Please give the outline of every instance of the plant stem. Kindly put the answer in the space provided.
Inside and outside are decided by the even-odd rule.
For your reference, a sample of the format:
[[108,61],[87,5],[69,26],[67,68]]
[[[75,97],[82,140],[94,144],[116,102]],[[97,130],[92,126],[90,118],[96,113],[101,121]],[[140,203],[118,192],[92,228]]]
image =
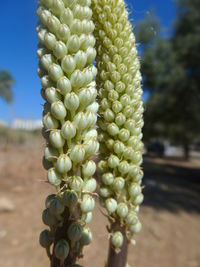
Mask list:
[[128,246],[128,240],[125,233],[125,229],[121,229],[119,222],[116,222],[111,224],[111,233],[120,230],[123,235],[124,239],[122,247],[121,247],[119,252],[116,252],[112,245],[111,237],[110,240],[109,249],[107,263],[106,267],[125,267],[127,262]]

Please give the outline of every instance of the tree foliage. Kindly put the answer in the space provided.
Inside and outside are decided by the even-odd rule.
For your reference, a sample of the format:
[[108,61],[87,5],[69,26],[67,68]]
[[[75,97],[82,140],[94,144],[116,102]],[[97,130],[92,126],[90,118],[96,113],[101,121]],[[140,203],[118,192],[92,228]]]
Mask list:
[[14,84],[14,80],[11,74],[6,70],[2,70],[1,72],[0,70],[0,97],[2,97],[7,103],[11,103],[13,99],[12,87]]
[[[150,93],[150,97],[146,102],[145,125],[145,139],[147,140],[152,137],[163,137],[181,144],[186,148],[191,143],[200,138],[200,55],[199,51],[200,45],[200,0],[179,0],[177,3],[177,17],[174,23],[173,36],[165,38],[158,33],[156,37],[150,34],[142,35],[156,25],[155,19],[150,20],[154,23],[147,24],[151,21],[147,18],[143,21],[139,23],[136,32],[138,40],[141,44],[142,50],[142,71],[144,78],[144,88]],[[145,32],[141,33],[144,29],[144,25],[149,25]]]

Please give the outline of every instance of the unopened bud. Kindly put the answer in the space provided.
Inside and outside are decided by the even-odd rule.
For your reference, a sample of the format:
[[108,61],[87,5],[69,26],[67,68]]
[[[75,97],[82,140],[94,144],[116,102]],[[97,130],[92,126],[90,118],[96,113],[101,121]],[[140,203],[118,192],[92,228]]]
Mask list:
[[87,212],[91,212],[94,208],[95,204],[94,199],[92,198],[93,197],[87,194],[84,194],[83,198],[81,202],[81,208],[82,212],[87,213]]
[[118,231],[116,232],[112,235],[112,245],[116,248],[120,248],[122,246],[123,242],[123,236],[121,232]]
[[64,145],[65,141],[61,134],[61,131],[59,130],[52,130],[50,133],[49,138],[51,145],[56,148],[62,148]]
[[71,189],[75,191],[80,192],[82,190],[84,182],[83,181],[81,177],[79,176],[74,176],[70,178],[69,183]]
[[71,159],[65,154],[61,154],[57,160],[56,164],[56,168],[58,171],[58,172],[62,173],[66,173],[71,169],[72,165]]
[[66,116],[67,112],[64,105],[62,101],[57,101],[53,103],[52,102],[51,108],[51,112],[54,117],[59,120],[63,120]]
[[54,250],[56,258],[57,258],[63,262],[67,257],[69,253],[70,248],[68,242],[66,240],[62,239],[63,240],[59,240],[56,244]]
[[84,228],[80,239],[79,241],[81,245],[81,246],[85,246],[90,244],[92,241],[92,233],[90,229],[88,228]]
[[113,198],[108,198],[107,200],[106,198],[105,205],[107,210],[109,214],[111,214],[115,212],[117,208],[117,201]]
[[75,124],[69,121],[67,121],[62,125],[61,132],[62,136],[67,140],[72,139],[76,134],[76,129]]
[[82,172],[84,176],[84,177],[89,178],[87,177],[92,177],[94,174],[96,170],[96,165],[94,161],[90,160],[86,162],[82,167]]
[[126,204],[124,203],[119,203],[117,207],[117,213],[119,217],[124,218],[127,216],[128,212],[128,208]]
[[70,156],[71,160],[75,163],[79,163],[83,161],[85,156],[85,150],[83,145],[76,145],[71,149]]
[[41,246],[45,248],[46,248],[50,247],[53,241],[53,236],[51,232],[48,230],[47,229],[43,230],[40,234],[39,241]]

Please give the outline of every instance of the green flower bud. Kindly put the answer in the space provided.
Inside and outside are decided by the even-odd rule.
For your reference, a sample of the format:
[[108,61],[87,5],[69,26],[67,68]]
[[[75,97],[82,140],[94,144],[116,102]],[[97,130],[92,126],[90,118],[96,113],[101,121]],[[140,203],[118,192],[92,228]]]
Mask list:
[[140,151],[136,151],[134,154],[133,161],[134,163],[139,164],[139,162],[143,161],[142,160],[142,153]]
[[69,27],[65,24],[60,24],[58,28],[58,32],[57,30],[56,34],[60,40],[61,39],[63,42],[67,42],[70,36],[70,31]]
[[64,209],[64,208],[63,204],[57,199],[55,198],[50,202],[49,207],[49,211],[51,214],[56,216],[63,213]]
[[87,212],[91,212],[94,208],[95,204],[94,200],[90,195],[86,194],[85,193],[81,202],[81,208],[82,212],[87,213]]
[[78,36],[77,35],[74,35],[70,36],[70,37],[67,43],[68,47],[68,50],[72,53],[74,53],[78,51],[80,47],[80,40]]
[[73,12],[68,8],[64,9],[63,10],[60,17],[61,22],[68,25],[69,26],[70,26],[73,20]]
[[119,155],[123,153],[125,148],[125,146],[122,142],[118,141],[115,141],[113,147],[115,153]]
[[111,168],[116,168],[119,164],[120,161],[118,157],[114,155],[111,155],[108,159],[108,166]]
[[60,174],[58,174],[56,170],[54,169],[56,168],[52,168],[48,170],[47,176],[49,183],[55,186],[59,186],[61,182],[61,178]]
[[133,199],[133,204],[137,206],[138,205],[140,205],[143,201],[144,198],[143,194],[139,194],[139,196],[138,194],[134,200]]
[[89,139],[84,142],[85,151],[87,155],[87,156],[97,153],[99,149],[99,144],[96,140],[96,138],[91,138]]
[[124,142],[125,142],[129,139],[130,135],[130,132],[126,129],[122,128],[119,132],[118,137],[119,135],[119,139]]
[[92,241],[92,233],[90,229],[88,228],[84,228],[80,239],[79,241],[81,245],[81,246],[85,246],[90,244]]
[[83,165],[82,166],[82,173],[85,178],[92,177],[94,174],[96,170],[96,165],[94,161],[90,160],[88,161]]
[[82,221],[86,224],[90,223],[92,219],[92,212],[86,212],[88,213],[84,213],[82,216],[81,221]]
[[96,124],[97,118],[97,114],[93,113],[95,112],[90,111],[86,111],[86,115],[87,125],[88,127],[92,127]]
[[124,158],[128,160],[132,160],[133,159],[135,154],[134,150],[130,147],[126,147],[123,153]]
[[71,84],[69,80],[70,79],[68,79],[64,76],[62,77],[58,80],[57,85],[58,88],[60,93],[65,96],[67,93],[70,93],[72,88],[71,89]]
[[96,180],[93,178],[91,178],[87,180],[84,185],[83,188],[84,191],[93,193],[94,192],[95,192],[97,185]]
[[54,57],[50,54],[46,54],[42,56],[41,61],[42,66],[46,69],[44,70],[49,70],[47,69],[51,66],[49,65],[52,65],[55,61]]
[[121,126],[125,123],[126,119],[126,118],[123,113],[120,113],[116,115],[115,119],[115,123],[119,126]]
[[116,232],[112,235],[112,240],[111,238],[112,242],[112,245],[116,248],[120,248],[122,246],[123,242],[123,236],[121,232],[118,231]]
[[119,217],[124,218],[127,216],[128,212],[128,208],[126,204],[124,203],[119,203],[117,207],[117,213]]
[[65,96],[64,103],[67,109],[71,111],[72,113],[72,111],[76,111],[78,109],[79,105],[79,100],[78,96],[75,93],[71,92],[73,93],[69,93]]
[[130,118],[133,114],[134,110],[134,108],[129,105],[127,105],[123,110],[123,114],[124,114],[126,118]]
[[140,193],[141,195],[141,187],[136,183],[132,183],[131,186],[130,184],[128,188],[129,194],[131,197],[135,197],[139,195]]
[[138,218],[135,212],[134,211],[130,211],[127,216],[126,219],[126,220],[129,225],[136,224],[138,222]]
[[47,22],[47,26],[50,31],[54,33],[56,33],[59,27],[60,23],[59,19],[55,16],[54,15],[50,15],[52,16],[49,16]]
[[136,224],[133,224],[129,225],[129,228],[130,232],[134,234],[139,233],[142,227],[141,223],[140,222],[139,220]]
[[118,167],[119,172],[123,175],[127,174],[129,171],[129,165],[127,161],[121,161]]
[[100,187],[99,194],[100,192],[100,196],[106,198],[111,196],[112,194],[112,192],[110,188],[103,186],[105,187]]
[[51,232],[48,230],[47,229],[43,230],[40,234],[39,241],[41,246],[45,248],[46,248],[50,247],[53,241],[53,236]]
[[49,195],[48,195],[45,201],[45,204],[46,208],[49,208],[50,202],[57,197],[56,196],[55,194],[51,194]]
[[44,224],[50,226],[55,226],[58,222],[57,218],[49,212],[49,208],[48,208],[44,210],[42,214],[42,219]]
[[109,214],[114,213],[116,211],[118,204],[117,206],[117,201],[113,198],[108,198],[107,200],[106,198],[105,205],[107,210]]
[[54,87],[50,87],[45,90],[45,94],[46,98],[49,103],[55,103],[53,102],[57,101],[61,99],[61,97]]
[[86,51],[87,59],[87,63],[90,64],[95,60],[96,56],[96,49],[95,49],[92,47],[88,47]]
[[69,121],[67,121],[62,125],[61,132],[62,136],[67,140],[72,139],[76,134],[76,128],[74,123]]
[[58,158],[56,164],[56,170],[61,173],[67,173],[72,167],[72,163],[70,158],[65,154],[61,154]]
[[62,261],[64,261],[67,257],[69,253],[70,248],[68,242],[66,240],[62,239],[63,240],[59,240],[56,244],[54,250],[56,258],[57,258]]
[[75,163],[79,163],[83,161],[85,156],[85,150],[83,145],[75,145],[72,149],[70,153],[70,157],[73,162]]
[[85,129],[87,125],[87,120],[86,116],[84,112],[79,112],[79,114],[78,112],[74,118],[74,122],[78,130],[80,130],[80,131]]
[[63,120],[66,116],[67,112],[64,105],[62,101],[57,101],[53,103],[52,102],[51,108],[51,112],[54,117],[59,120]]
[[59,126],[59,122],[53,117],[52,117],[51,113],[48,112],[44,117],[43,115],[43,124],[46,129],[57,129]]
[[61,133],[61,131],[59,130],[52,130],[50,133],[49,138],[50,142],[53,147],[58,149],[63,147],[65,142],[65,141],[62,136]]
[[108,133],[112,136],[114,136],[118,134],[119,133],[119,129],[117,125],[114,123],[112,123],[108,125],[107,128]]
[[81,238],[83,230],[82,226],[80,224],[75,222],[76,223],[72,223],[69,227],[67,231],[68,238],[72,241],[75,242],[79,240]]
[[78,196],[76,192],[72,190],[68,190],[64,192],[63,197],[63,204],[68,207],[70,208],[74,208],[77,205],[78,201]]
[[139,171],[139,167],[136,165],[131,164],[129,170],[129,176],[132,178],[134,178],[138,175]]
[[102,175],[102,180],[105,185],[111,185],[113,183],[114,179],[114,177],[112,173],[106,173]]
[[67,48],[65,44],[61,41],[57,41],[54,46],[53,48],[53,52],[57,59],[62,59],[67,53]]
[[77,68],[81,69],[82,70],[85,66],[87,62],[87,55],[86,53],[82,51],[78,51],[75,55],[74,59],[75,59],[76,64]]
[[110,90],[112,91],[109,91],[108,95],[108,99],[111,101],[115,101],[119,98],[119,94],[114,90]]
[[70,80],[72,87],[79,88],[84,85],[85,79],[86,78],[83,72],[79,70],[75,70],[72,74]]
[[99,104],[96,102],[95,102],[91,104],[85,109],[88,111],[90,111],[94,113],[98,113],[97,112],[99,108]]
[[68,74],[70,74],[75,70],[76,66],[76,62],[73,56],[69,55],[67,55],[62,59],[61,64],[62,68],[64,71],[65,72]]
[[108,122],[112,122],[114,120],[115,116],[112,110],[108,109],[106,109],[106,111],[104,113],[104,119]]
[[52,80],[57,82],[63,75],[63,73],[62,68],[58,65],[53,63],[52,66],[51,64],[48,70],[49,76]]
[[47,48],[51,50],[53,50],[53,49],[55,45],[57,40],[56,39],[55,35],[49,32],[46,32],[44,38],[44,43]]
[[82,106],[85,107],[91,103],[96,97],[96,91],[95,89],[93,93],[91,89],[93,88],[84,88],[80,90],[78,96],[79,94],[79,100]]
[[121,177],[116,177],[114,180],[112,185],[114,190],[119,192],[120,191],[124,188],[125,182],[125,180]]
[[122,104],[118,101],[114,101],[112,105],[112,109],[115,113],[119,113],[122,109]]
[[50,81],[49,76],[46,75],[41,78],[41,83],[42,87],[46,89],[47,88],[52,86],[53,84],[51,80]]
[[84,182],[83,181],[81,177],[78,176],[74,176],[70,178],[69,183],[71,189],[78,192],[82,190]]
[[64,8],[65,8],[64,4],[62,0],[53,0],[51,7],[52,12],[56,15],[59,16]]

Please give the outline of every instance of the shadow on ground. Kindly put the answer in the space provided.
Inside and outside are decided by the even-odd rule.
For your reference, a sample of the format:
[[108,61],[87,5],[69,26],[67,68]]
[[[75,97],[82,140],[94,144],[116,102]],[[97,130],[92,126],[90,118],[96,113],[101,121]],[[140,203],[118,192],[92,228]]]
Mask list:
[[172,212],[177,212],[183,210],[190,212],[200,212],[200,166],[197,168],[193,167],[188,167],[181,165],[176,165],[171,161],[166,161],[159,160],[157,161],[147,156],[144,159],[143,169],[144,167],[144,178],[143,183],[145,187],[143,191],[145,198],[143,205],[150,206],[156,209],[166,209]]

